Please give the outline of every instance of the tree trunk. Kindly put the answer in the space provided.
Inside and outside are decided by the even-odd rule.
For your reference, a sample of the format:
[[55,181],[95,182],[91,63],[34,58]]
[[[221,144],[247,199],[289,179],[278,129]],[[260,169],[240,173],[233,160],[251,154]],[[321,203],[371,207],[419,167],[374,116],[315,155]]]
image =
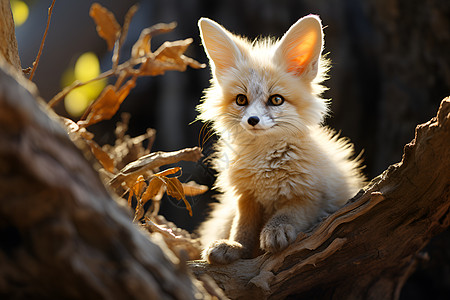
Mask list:
[[301,299],[398,299],[403,284],[413,271],[420,252],[433,236],[441,232],[450,225],[450,97],[442,101],[437,116],[428,122],[417,127],[415,139],[405,147],[402,162],[391,166],[380,176],[376,178],[357,196],[344,207],[320,223],[310,232],[298,237],[296,242],[286,250],[274,255],[267,254],[250,260],[242,260],[226,266],[212,266],[202,262],[194,262],[189,266],[197,274],[208,274],[213,278],[229,297],[234,299],[256,297],[279,299],[291,296]]
[[0,59],[3,58],[18,72],[21,71],[21,65],[19,56],[17,43],[15,35],[15,27],[11,12],[10,1],[8,0],[0,0]]

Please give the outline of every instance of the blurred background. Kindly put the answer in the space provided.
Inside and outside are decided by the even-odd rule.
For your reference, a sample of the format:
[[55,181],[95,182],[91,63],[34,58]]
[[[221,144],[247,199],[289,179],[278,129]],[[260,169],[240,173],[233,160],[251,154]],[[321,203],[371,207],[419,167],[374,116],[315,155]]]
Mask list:
[[[332,67],[326,84],[329,88],[324,97],[332,100],[332,114],[325,122],[353,141],[358,153],[364,149],[365,171],[369,179],[377,176],[390,165],[401,160],[404,145],[413,139],[415,126],[435,116],[441,99],[450,95],[450,1],[446,0],[327,0],[272,0],[151,0],[135,1],[111,0],[98,2],[113,12],[119,23],[123,24],[124,15],[134,3],[139,2],[140,6],[131,24],[126,43],[122,49],[122,61],[128,59],[132,45],[137,40],[142,29],[160,22],[177,22],[178,26],[173,32],[151,39],[154,51],[162,42],[190,38],[195,39],[185,54],[203,63],[208,62],[200,43],[197,21],[203,15],[215,20],[231,31],[252,38],[269,35],[279,37],[299,18],[311,13],[320,15],[325,27],[325,52],[332,61]],[[145,133],[147,128],[156,128],[157,135],[153,150],[171,151],[198,145],[201,123],[190,124],[196,117],[195,109],[209,80],[209,69],[197,70],[189,69],[185,72],[169,72],[162,76],[141,78],[119,111],[131,113],[129,135],[134,136]],[[43,98],[48,101],[64,87],[77,78],[86,79],[111,68],[111,53],[107,51],[105,42],[96,33],[94,23],[89,16],[89,8],[94,1],[80,0],[76,1],[56,1],[46,42],[34,80]],[[402,293],[403,299],[444,299],[450,292],[450,239],[448,231],[431,242],[426,250],[430,253],[430,261],[422,262]],[[11,1],[17,24],[16,31],[22,67],[27,68],[34,61],[45,28],[48,8],[52,0]],[[189,217],[186,211],[170,201],[163,201],[162,214],[179,226],[192,231],[205,216],[205,209],[212,194],[208,193],[205,197],[191,198],[195,217]],[[96,97],[106,82],[100,82],[81,93],[72,96],[56,108],[59,113],[76,120],[89,102]],[[214,181],[214,173],[203,163],[187,163],[183,165],[184,180],[192,180],[211,186]],[[119,113],[112,120],[99,123],[91,128],[100,144],[114,143],[114,127],[119,118]],[[205,149],[206,154],[211,153],[209,141]]]

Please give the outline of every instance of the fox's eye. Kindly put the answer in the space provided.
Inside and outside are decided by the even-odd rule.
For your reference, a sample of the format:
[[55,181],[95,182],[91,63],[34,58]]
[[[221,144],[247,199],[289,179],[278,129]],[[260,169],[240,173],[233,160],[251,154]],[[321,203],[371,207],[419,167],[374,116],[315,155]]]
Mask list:
[[238,94],[236,97],[236,104],[240,106],[244,106],[248,104],[248,100],[246,96],[242,94]]
[[279,95],[273,95],[269,97],[268,105],[277,106],[278,106],[284,103],[284,101],[285,101],[283,97]]

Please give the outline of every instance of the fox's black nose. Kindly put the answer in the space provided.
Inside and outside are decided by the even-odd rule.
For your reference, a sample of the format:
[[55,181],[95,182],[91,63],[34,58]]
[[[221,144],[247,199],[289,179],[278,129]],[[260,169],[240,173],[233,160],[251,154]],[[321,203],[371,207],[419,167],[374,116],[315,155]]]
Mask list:
[[251,124],[249,125],[254,126],[259,123],[260,120],[259,117],[255,116],[252,116],[248,118],[248,124]]

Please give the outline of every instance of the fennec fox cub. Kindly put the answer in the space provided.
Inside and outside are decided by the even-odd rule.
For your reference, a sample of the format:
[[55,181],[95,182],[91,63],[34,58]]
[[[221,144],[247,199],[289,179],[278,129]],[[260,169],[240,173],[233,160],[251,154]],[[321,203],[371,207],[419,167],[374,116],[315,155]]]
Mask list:
[[211,87],[206,90],[203,102],[199,105],[200,119],[212,123],[215,131],[220,137],[218,144],[218,153],[214,160],[214,165],[218,172],[216,187],[221,191],[220,202],[214,207],[210,218],[201,225],[199,231],[204,247],[203,257],[211,264],[228,264],[240,258],[251,258],[264,251],[275,252],[282,250],[294,241],[299,233],[307,229],[320,218],[335,211],[356,193],[364,182],[359,159],[352,159],[353,147],[347,140],[338,138],[333,131],[321,126],[329,104],[319,96],[324,89],[321,83],[324,79],[327,65],[321,55],[323,47],[323,35],[321,21],[317,16],[309,15],[297,21],[280,40],[265,39],[252,42],[232,34],[212,20],[205,18],[199,20],[202,42],[209,58],[212,71]]

